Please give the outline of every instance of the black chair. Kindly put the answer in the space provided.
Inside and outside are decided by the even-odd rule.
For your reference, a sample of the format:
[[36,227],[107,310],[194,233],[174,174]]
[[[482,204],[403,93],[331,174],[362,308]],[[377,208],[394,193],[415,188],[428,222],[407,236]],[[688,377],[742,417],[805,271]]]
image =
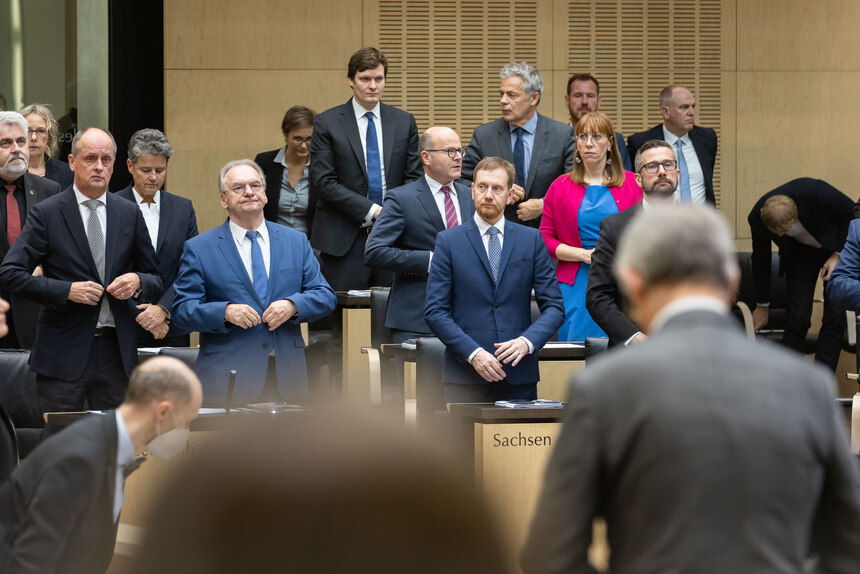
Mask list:
[[11,418],[4,409],[0,405],[0,485],[4,482],[19,463],[18,443],[15,426],[12,422]]
[[441,380],[446,346],[437,337],[419,337],[416,342],[416,396],[418,420],[420,425],[423,421],[435,421],[437,411],[445,411],[444,391]]
[[159,351],[159,355],[176,358],[180,360],[193,370],[196,370],[196,363],[199,351],[199,347],[164,347]]
[[370,319],[371,347],[362,347],[361,352],[368,356],[370,372],[370,399],[372,404],[378,404],[382,402],[382,387],[392,388],[394,379],[391,361],[381,356],[381,345],[392,343],[392,330],[385,326],[385,322],[390,288],[384,287],[375,287],[371,289],[370,308]]
[[596,357],[605,352],[608,348],[609,339],[605,337],[589,337],[584,340],[585,354],[585,361],[586,367],[589,363],[593,362]]
[[0,350],[0,403],[6,410],[11,421],[18,429],[29,428],[44,428],[44,423],[42,406],[36,388],[36,375],[31,371],[28,363],[30,354],[28,350]]

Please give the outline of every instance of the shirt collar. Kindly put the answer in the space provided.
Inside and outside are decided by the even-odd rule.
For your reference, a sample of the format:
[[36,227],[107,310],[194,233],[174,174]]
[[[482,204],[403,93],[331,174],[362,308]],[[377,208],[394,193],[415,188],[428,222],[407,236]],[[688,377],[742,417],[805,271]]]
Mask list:
[[[75,184],[73,184],[73,190],[76,197],[76,201],[79,205],[91,199],[85,195],[79,190]],[[107,192],[102,194],[102,195],[95,199],[105,205],[106,205],[106,198]]]
[[727,306],[725,302],[715,297],[704,295],[691,295],[678,298],[664,306],[655,316],[651,323],[650,330],[651,334],[658,332],[671,318],[680,314],[691,311],[708,311],[724,315],[727,313]]
[[[246,239],[246,233],[248,230],[229,220],[230,231],[236,242],[240,244]],[[256,230],[258,233],[258,241],[262,240],[263,242],[268,243],[269,241],[269,234],[265,219],[262,224]]]
[[[524,125],[522,127],[526,132],[530,134],[534,134],[536,130],[538,121],[538,114],[539,113],[535,112],[530,120]],[[509,129],[511,133],[519,127],[519,126],[509,123]]]
[[274,159],[274,163],[280,164],[286,168],[287,166],[285,155],[286,149],[286,145],[285,145],[279,149]]
[[[476,210],[473,216],[475,222],[478,228],[479,232],[481,236],[485,235],[491,226],[488,222],[485,221],[481,218]],[[499,221],[495,223],[492,227],[496,227],[501,235],[504,236],[504,230],[505,218],[506,217],[502,216]]]
[[117,446],[117,466],[121,468],[133,462],[135,458],[135,454],[133,444],[122,415],[119,409],[115,409],[115,413],[117,428],[117,435],[118,439]]
[[[138,193],[134,187],[132,187],[132,192],[136,202],[139,206],[143,201],[143,197]],[[160,196],[161,190],[158,190],[154,195],[153,200],[156,206],[160,206]]]
[[455,187],[453,181],[445,184],[438,182],[425,173],[424,177],[431,191],[434,196],[441,192],[441,186],[446,185],[449,187],[451,196],[457,198],[457,192]]
[[353,97],[352,100],[353,109],[357,120],[364,116],[369,111],[373,112],[374,118],[377,119],[381,119],[380,112],[380,104],[378,101],[372,110],[368,110],[363,107],[356,101],[355,97]]
[[684,142],[684,146],[685,145],[692,142],[689,137],[689,132],[680,138],[674,134],[666,128],[665,124],[662,125],[664,140],[668,143],[674,148],[676,146],[676,142],[679,138]]

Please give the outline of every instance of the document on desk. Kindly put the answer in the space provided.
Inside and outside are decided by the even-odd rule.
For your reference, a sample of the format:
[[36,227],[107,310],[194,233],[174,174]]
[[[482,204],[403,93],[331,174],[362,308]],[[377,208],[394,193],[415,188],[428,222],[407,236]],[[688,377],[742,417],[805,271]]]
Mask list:
[[495,401],[495,406],[510,408],[523,409],[546,408],[563,408],[563,402],[546,399],[538,399],[530,401],[522,400]]
[[348,290],[347,294],[350,296],[363,297],[368,297],[368,299],[371,295],[371,291],[369,290],[358,290],[352,289],[354,290]]
[[580,349],[584,348],[584,343],[570,342],[547,342],[544,346],[544,348],[557,349]]

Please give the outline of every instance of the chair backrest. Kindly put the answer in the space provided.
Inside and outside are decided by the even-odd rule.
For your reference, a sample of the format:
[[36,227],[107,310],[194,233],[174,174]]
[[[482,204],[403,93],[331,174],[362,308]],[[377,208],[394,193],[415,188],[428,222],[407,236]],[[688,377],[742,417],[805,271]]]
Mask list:
[[419,337],[416,342],[416,397],[419,422],[423,420],[431,420],[435,411],[445,408],[443,387],[441,380],[444,361],[445,346],[437,337]]
[[[786,284],[785,277],[779,277],[779,253],[771,253],[770,302],[768,324],[767,329],[783,329],[785,324],[786,292]],[[756,306],[756,300],[752,269],[751,252],[738,252],[737,256],[741,274],[737,300],[742,301],[753,311]]]
[[36,375],[31,371],[28,363],[30,352],[26,350],[13,350],[0,350],[0,401],[14,425],[19,428],[43,428],[44,424],[42,407],[36,388]]
[[605,337],[589,337],[584,340],[585,352],[585,360],[586,366],[598,356],[606,351],[608,347],[609,339]]
[[178,359],[185,363],[190,368],[195,371],[196,367],[196,364],[199,351],[199,347],[164,347],[159,351],[159,355],[173,357]]
[[6,411],[0,405],[0,485],[4,482],[19,463],[18,447],[18,443],[14,425]]
[[370,303],[371,319],[371,346],[377,349],[383,344],[392,343],[392,334],[391,329],[385,326],[385,324],[390,288],[376,287],[371,290],[371,299]]

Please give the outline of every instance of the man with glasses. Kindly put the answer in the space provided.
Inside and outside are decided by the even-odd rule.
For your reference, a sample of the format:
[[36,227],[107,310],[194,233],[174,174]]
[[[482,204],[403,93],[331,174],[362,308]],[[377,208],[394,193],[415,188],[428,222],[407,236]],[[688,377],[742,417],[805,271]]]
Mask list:
[[336,304],[335,295],[323,277],[306,236],[299,231],[265,220],[263,211],[267,201],[263,170],[250,159],[230,161],[220,170],[218,179],[221,205],[229,214],[225,223],[186,242],[175,286],[174,320],[180,329],[200,332],[200,351],[197,362],[197,373],[204,385],[206,403],[224,404],[231,369],[237,372],[233,401],[239,404],[262,401],[301,401],[307,394],[307,375],[300,323],[315,321],[330,314]]
[[393,330],[394,343],[421,336],[432,336],[423,316],[427,280],[437,233],[458,226],[472,217],[474,206],[469,189],[455,181],[461,176],[463,152],[458,134],[448,127],[431,127],[419,139],[418,148],[425,172],[424,177],[389,192],[383,205],[383,209],[368,239],[364,261],[370,266],[395,271],[395,276],[389,299],[385,325]]
[[643,200],[641,204],[601,220],[598,240],[592,254],[586,294],[586,308],[593,319],[608,336],[610,345],[627,345],[644,340],[645,336],[636,324],[622,309],[621,294],[618,283],[612,269],[618,244],[623,233],[635,216],[653,206],[674,204],[674,195],[678,184],[679,172],[672,147],[664,140],[649,140],[640,147],[635,158],[635,179],[643,190]]
[[538,70],[524,62],[507,64],[500,72],[501,83],[499,91],[502,117],[475,128],[472,138],[463,160],[462,177],[470,182],[473,178],[473,171],[479,161],[486,157],[494,156],[503,158],[515,165],[516,177],[513,195],[505,211],[506,219],[539,229],[543,205],[543,199],[550,185],[556,178],[572,169],[574,145],[573,130],[570,126],[537,113],[537,108],[543,91],[543,78]]

